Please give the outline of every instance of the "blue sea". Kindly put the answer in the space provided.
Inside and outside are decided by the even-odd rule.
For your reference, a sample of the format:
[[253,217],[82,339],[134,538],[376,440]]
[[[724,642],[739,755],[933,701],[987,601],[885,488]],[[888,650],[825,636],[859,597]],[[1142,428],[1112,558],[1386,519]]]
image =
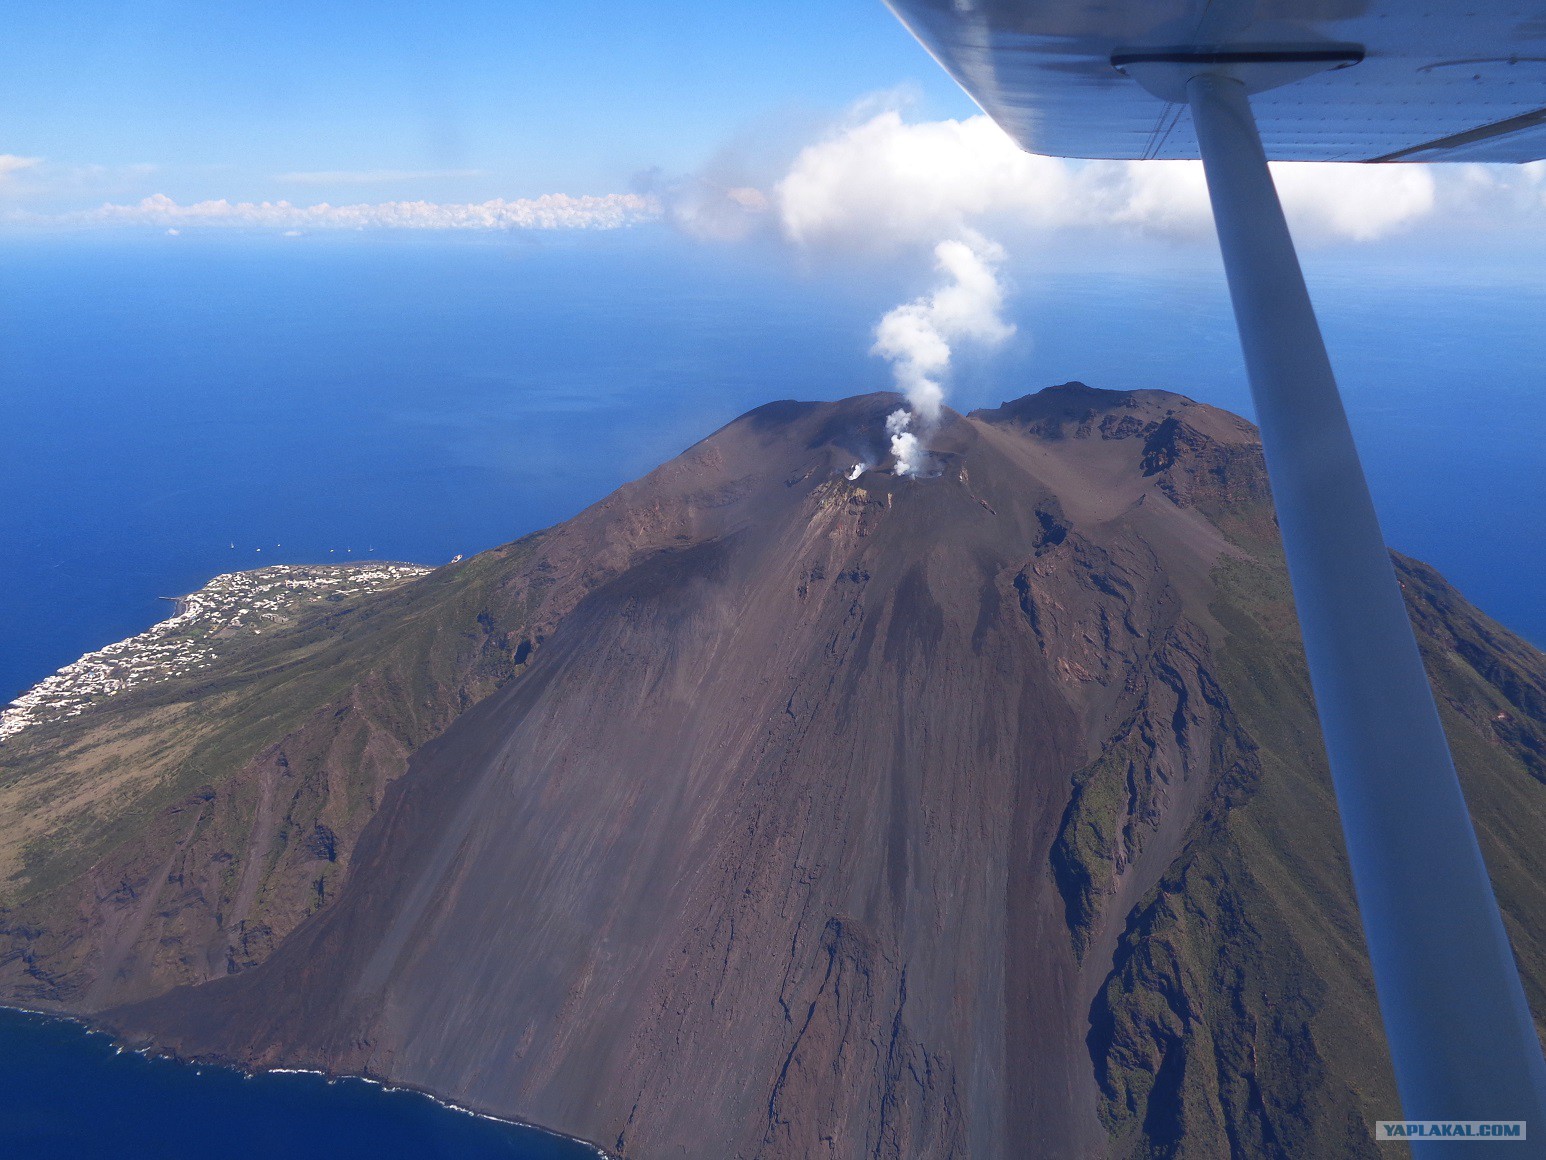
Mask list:
[[108,1038],[66,1022],[0,1009],[0,1155],[35,1160],[179,1160],[267,1160],[287,1156],[315,1156],[335,1160],[596,1160],[595,1150],[567,1138],[450,1109],[417,1092],[387,1089],[353,1078],[333,1082],[314,1074],[272,1073],[249,1077],[230,1069],[199,1067],[117,1051]]
[[[0,237],[0,698],[7,699],[83,652],[139,631],[171,611],[159,598],[190,592],[218,572],[277,563],[390,558],[439,564],[561,520],[746,410],[775,398],[832,398],[888,386],[887,368],[867,353],[873,324],[887,308],[930,287],[926,262],[805,259],[771,242],[715,247],[652,228],[593,235],[247,237],[227,234],[89,234]],[[1384,248],[1307,255],[1307,269],[1390,544],[1435,565],[1485,610],[1538,644],[1546,643],[1546,544],[1539,513],[1546,467],[1546,289],[1535,262]],[[1157,387],[1251,413],[1218,259],[1211,247],[1079,245],[1014,249],[1010,306],[1020,331],[1000,352],[962,358],[949,402],[964,411],[1072,379],[1107,388]],[[401,1123],[441,1124],[455,1156],[552,1155],[453,1136],[475,1120],[372,1088],[251,1080],[103,1053],[98,1041],[14,1019],[0,1030],[0,1153],[19,1136],[100,1108],[103,1085],[121,1084],[129,1121],[102,1120],[107,1143],[33,1155],[244,1155],[229,1145],[259,1106],[306,1129],[390,1142]],[[218,1149],[131,1151],[124,1142],[185,1121],[192,1100]],[[26,1076],[53,1075],[48,1107]]]

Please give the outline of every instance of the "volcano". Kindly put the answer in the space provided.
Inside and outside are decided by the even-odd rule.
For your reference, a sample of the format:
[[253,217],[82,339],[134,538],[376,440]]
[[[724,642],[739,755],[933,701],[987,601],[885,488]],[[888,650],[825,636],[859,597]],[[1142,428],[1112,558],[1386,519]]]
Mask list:
[[[374,1076],[589,1139],[619,1157],[1374,1156],[1370,1122],[1399,1116],[1254,427],[1176,394],[1067,385],[940,423],[927,478],[886,470],[888,394],[760,407],[563,524],[242,646],[210,670],[126,695],[0,749],[7,782],[41,835],[15,855],[0,918],[0,995],[13,1004],[79,1014],[131,1041],[190,1058]],[[1395,558],[1535,1009],[1546,1012],[1546,657],[1473,608],[1425,564]]]

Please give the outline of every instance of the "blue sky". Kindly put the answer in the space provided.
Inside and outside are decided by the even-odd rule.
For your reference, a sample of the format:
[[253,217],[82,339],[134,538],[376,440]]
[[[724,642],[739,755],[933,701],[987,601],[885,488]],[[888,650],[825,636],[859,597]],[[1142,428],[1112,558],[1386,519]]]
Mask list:
[[[1086,247],[1126,246],[1137,236],[1211,247],[1206,201],[1195,165],[1040,162],[1020,155],[912,40],[879,0],[796,0],[778,5],[690,0],[661,5],[455,1],[426,5],[334,3],[238,5],[139,2],[12,6],[0,51],[0,227],[148,226],[170,232],[219,225],[298,236],[320,228],[511,229],[670,223],[701,240],[778,236],[806,258],[911,248],[915,255],[969,227],[1010,243],[1029,232],[1043,243],[1081,229]],[[1528,167],[1305,167],[1281,174],[1288,209],[1305,244],[1452,246],[1458,233],[1485,246],[1541,250],[1546,236],[1546,163]],[[278,201],[296,208],[358,206],[352,213],[265,209]]]
[[[843,341],[861,359],[884,324],[897,383],[979,368],[1027,387],[1088,370],[1083,337],[1058,361],[1061,337],[1041,315],[1051,287],[1079,287],[1091,325],[1127,329],[1173,306],[1127,276],[1194,271],[1222,303],[1222,281],[1202,177],[1193,163],[1072,163],[1022,154],[940,71],[879,0],[787,0],[778,4],[684,0],[666,5],[513,2],[196,4],[139,2],[11,5],[0,41],[0,242],[109,256],[118,234],[170,258],[241,235],[282,264],[285,245],[317,258],[335,241],[387,254],[391,230],[442,231],[517,254],[539,237],[563,252],[565,228],[625,228],[583,239],[603,256],[664,239],[678,264],[789,274],[791,302],[856,285],[875,309]],[[1546,163],[1529,166],[1290,166],[1277,169],[1284,200],[1333,335],[1367,302],[1374,318],[1343,343],[1350,399],[1428,377],[1431,398],[1482,368],[1515,392],[1495,416],[1499,445],[1543,425],[1536,352],[1488,364],[1531,326],[1546,256]],[[1225,313],[1182,327],[1130,380],[1183,388],[1210,369],[1237,383],[1238,350]],[[1433,318],[1475,296],[1483,324],[1435,327]],[[1453,338],[1445,359],[1418,366],[1412,353],[1431,332]],[[941,339],[961,356],[955,369],[930,365],[928,342],[909,347],[907,338]],[[1510,306],[1511,339],[1489,294]],[[1126,381],[1108,364],[1103,386]]]
[[239,5],[141,2],[11,6],[0,51],[0,152],[42,162],[26,194],[36,208],[64,209],[163,192],[181,203],[209,198],[354,201],[405,198],[464,201],[625,190],[640,170],[693,170],[727,142],[801,132],[872,91],[908,85],[923,116],[963,116],[973,108],[877,0],[763,4],[693,0],[668,4],[456,2],[430,4],[278,3]]

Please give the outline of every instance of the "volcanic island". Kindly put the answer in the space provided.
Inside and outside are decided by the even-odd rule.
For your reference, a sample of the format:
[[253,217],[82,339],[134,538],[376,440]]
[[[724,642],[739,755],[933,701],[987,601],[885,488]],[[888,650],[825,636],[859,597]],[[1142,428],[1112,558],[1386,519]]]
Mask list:
[[[886,457],[891,394],[763,405],[564,523],[462,561],[286,604],[260,631],[200,631],[197,663],[136,666],[140,678],[7,721],[0,757],[0,1003],[78,1017],[136,1046],[191,1059],[370,1076],[585,1139],[618,1158],[1375,1156],[1368,1124],[1397,1106],[1255,428],[1241,418],[1168,392],[1099,390],[1073,382],[965,416],[947,410],[929,441],[931,472],[907,478]],[[1393,555],[1534,1010],[1546,1009],[1546,656],[1474,608],[1428,565]]]

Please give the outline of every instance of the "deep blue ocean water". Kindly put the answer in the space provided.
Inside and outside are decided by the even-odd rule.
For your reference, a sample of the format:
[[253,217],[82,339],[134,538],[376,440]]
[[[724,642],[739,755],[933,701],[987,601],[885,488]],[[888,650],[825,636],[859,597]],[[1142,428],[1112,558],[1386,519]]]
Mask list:
[[[867,354],[872,324],[888,308],[931,284],[926,264],[853,261],[808,265],[774,246],[712,247],[645,230],[590,236],[463,238],[88,235],[0,239],[0,698],[8,698],[83,652],[142,629],[171,611],[158,597],[187,593],[218,572],[270,564],[381,557],[439,563],[561,520],[746,410],[775,398],[831,398],[888,386],[887,368]],[[1540,644],[1546,643],[1546,544],[1538,516],[1546,467],[1546,294],[1536,263],[1385,249],[1306,256],[1309,275],[1390,543],[1437,566],[1486,611]],[[950,403],[964,411],[1075,378],[1103,388],[1161,387],[1250,414],[1218,257],[1208,248],[1067,245],[1016,252],[1010,267],[1019,337],[992,357],[963,357]],[[81,1035],[7,1020],[0,1029],[0,1154],[15,1124],[91,1129],[80,1110],[110,1106],[143,1117],[131,1128],[105,1116],[103,1147],[35,1155],[231,1155],[232,1131],[261,1137],[270,1120],[344,1139],[392,1141],[400,1123],[477,1123],[413,1097],[295,1077],[255,1081],[108,1054]],[[154,1136],[191,1116],[220,1147],[154,1151]],[[463,1142],[456,1156],[540,1155]],[[42,1106],[30,1075],[53,1076]]]
[[[440,563],[562,519],[749,408],[776,397],[828,398],[887,386],[886,366],[867,355],[871,326],[890,305],[930,284],[927,268],[838,264],[808,270],[775,249],[697,246],[654,231],[528,240],[88,236],[0,241],[0,693],[7,698],[83,652],[141,629],[168,612],[156,598],[189,592],[219,570],[373,555]],[[1311,255],[1306,263],[1391,544],[1435,564],[1486,610],[1539,643],[1546,643],[1546,548],[1538,508],[1546,458],[1546,285],[1530,263],[1469,264],[1466,282],[1439,262]],[[964,411],[1076,377],[1100,387],[1162,387],[1250,414],[1217,256],[1209,249],[1169,251],[1030,254],[1010,267],[1020,334],[992,358],[964,357],[951,402]]]
[[353,1078],[331,1082],[317,1075],[286,1073],[246,1077],[231,1069],[199,1067],[117,1051],[109,1040],[70,1023],[0,1009],[0,1155],[35,1160],[193,1160],[270,1160],[282,1156],[325,1157],[329,1160],[595,1160],[596,1151],[562,1137],[445,1108],[417,1092],[384,1089]]

